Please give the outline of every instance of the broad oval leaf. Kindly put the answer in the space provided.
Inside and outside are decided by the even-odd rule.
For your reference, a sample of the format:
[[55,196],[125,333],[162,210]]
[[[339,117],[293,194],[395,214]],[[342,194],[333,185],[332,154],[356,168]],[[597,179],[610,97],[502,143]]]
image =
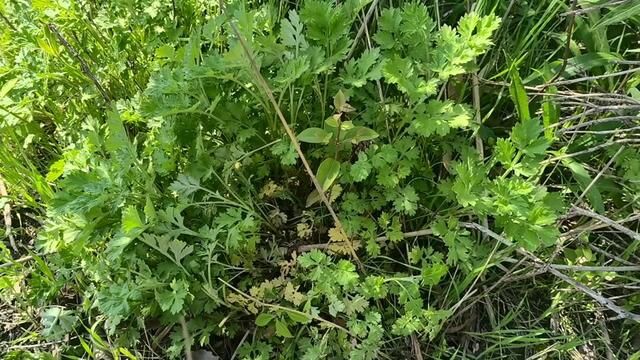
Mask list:
[[275,316],[271,314],[265,313],[261,313],[256,317],[255,322],[256,325],[262,327],[266,326],[273,320]]
[[339,124],[340,126],[341,131],[346,131],[350,130],[354,128],[353,122],[351,121],[344,121],[340,122],[341,114],[335,114],[337,115],[333,115],[325,120],[325,124],[330,127],[334,129],[337,129]]
[[331,186],[338,176],[340,171],[340,162],[332,158],[327,158],[321,163],[319,167],[316,175],[317,179],[321,186],[323,191],[325,191]]
[[290,338],[293,337],[285,322],[281,321],[282,320],[277,320],[275,326],[276,331],[276,335],[286,338]]
[[308,143],[321,144],[327,144],[331,138],[333,134],[324,130],[320,128],[312,127],[313,128],[308,128],[302,131],[297,137],[299,141]]
[[298,323],[304,324],[309,323],[311,319],[309,315],[296,311],[285,310],[286,313],[291,320]]
[[338,126],[339,120],[340,119],[342,114],[338,113],[340,114],[336,114],[332,115],[325,120],[325,124],[330,127],[335,128],[339,127]]
[[[306,208],[310,207],[316,203],[320,201],[320,196],[318,191],[314,189],[308,196],[306,200]],[[331,191],[329,197],[330,202],[333,202],[341,193],[342,189],[339,184],[337,184],[331,188]]]
[[320,201],[320,196],[318,191],[317,190],[313,190],[308,196],[306,200],[306,206],[307,208],[311,206]]
[[357,144],[361,142],[375,139],[380,136],[377,132],[367,127],[361,126],[356,126],[347,133],[346,138],[350,140],[353,144]]

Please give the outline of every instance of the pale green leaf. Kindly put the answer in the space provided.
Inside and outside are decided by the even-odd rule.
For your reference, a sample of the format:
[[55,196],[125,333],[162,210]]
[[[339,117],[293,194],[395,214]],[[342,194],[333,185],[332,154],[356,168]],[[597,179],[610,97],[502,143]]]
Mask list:
[[288,328],[286,323],[285,322],[280,320],[276,320],[275,327],[276,331],[276,335],[280,336],[284,338],[292,338],[293,336]]
[[321,186],[323,191],[326,191],[334,182],[338,176],[340,171],[340,162],[332,158],[326,158],[320,165],[316,174],[317,179]]
[[380,136],[378,133],[371,129],[367,127],[361,126],[357,126],[350,130],[349,130],[345,136],[345,140],[346,139],[350,140],[353,144],[357,144],[361,142],[375,139]]
[[308,128],[302,131],[297,137],[299,141],[307,143],[322,144],[327,144],[330,140],[333,134],[322,129],[313,127],[312,128]]
[[256,317],[255,322],[256,325],[262,327],[267,326],[275,317],[274,315],[266,313],[261,313]]

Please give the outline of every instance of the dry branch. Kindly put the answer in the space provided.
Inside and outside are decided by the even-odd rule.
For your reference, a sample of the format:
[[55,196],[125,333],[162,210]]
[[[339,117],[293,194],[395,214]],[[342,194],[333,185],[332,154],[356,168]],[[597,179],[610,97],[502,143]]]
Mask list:
[[[9,240],[11,248],[17,253],[19,251],[15,242],[15,239],[12,233],[12,229],[11,208],[8,201],[4,203],[3,212],[4,222],[6,234]],[[8,193],[4,181],[2,177],[0,177],[0,197],[8,198]]]
[[60,33],[57,28],[54,24],[49,24],[48,26],[51,31],[55,34],[59,41],[67,50],[80,64],[82,72],[88,77],[90,78],[106,102],[110,102],[111,100],[109,96],[100,83],[95,75],[91,71],[88,65],[84,60],[78,53],[68,42]]
[[[618,315],[613,319],[629,319],[640,323],[640,315],[632,313],[617,305],[611,300],[605,297],[594,290],[566,275],[558,270],[562,269],[576,271],[640,271],[640,266],[600,267],[589,267],[547,264],[539,258],[528,251],[516,246],[515,251],[531,261],[538,270],[537,275],[548,271],[552,274],[590,297],[594,300]],[[463,222],[459,225],[465,228],[477,230],[487,236],[492,238],[509,247],[515,247],[514,243],[486,227],[476,223],[467,223]],[[429,229],[406,233],[402,235],[406,238],[421,236],[431,235],[434,233]],[[325,249],[329,247],[329,244],[314,244],[312,245],[304,245],[297,248],[300,252],[312,249]],[[384,241],[388,239],[385,236],[376,238],[376,241]],[[598,220],[616,223],[611,220],[603,217],[605,219],[598,218]],[[585,210],[585,214],[592,214]],[[632,231],[631,230],[624,228],[628,231]]]
[[[565,282],[573,286],[573,287],[589,296],[594,300],[604,306],[618,315],[615,319],[629,319],[640,323],[640,315],[632,313],[617,305],[611,300],[603,296],[594,290],[564,274],[558,270],[546,264],[536,256],[525,250],[520,248],[516,248],[516,251],[520,254],[533,261],[537,268],[544,269]],[[460,223],[461,226],[471,229],[475,229],[508,246],[513,246],[514,244],[510,241],[487,228],[475,223]]]

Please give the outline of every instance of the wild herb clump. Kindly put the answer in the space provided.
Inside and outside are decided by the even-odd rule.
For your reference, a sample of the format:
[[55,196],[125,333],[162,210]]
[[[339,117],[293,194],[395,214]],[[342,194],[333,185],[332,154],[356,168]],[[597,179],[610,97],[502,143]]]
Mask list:
[[[561,358],[591,351],[609,355],[618,341],[625,355],[635,351],[629,340],[638,328],[640,299],[631,290],[639,236],[635,230],[640,159],[634,127],[640,108],[639,79],[624,56],[638,52],[622,29],[638,19],[637,5],[625,5],[626,13],[600,6],[586,13],[553,0],[537,5],[481,2],[473,6],[403,2],[305,0],[298,3],[229,3],[136,1],[128,3],[18,2],[1,7],[4,21],[0,111],[1,165],[7,239],[0,257],[6,260],[0,280],[0,296],[29,329],[9,326],[3,338],[8,358],[128,358],[349,359],[414,357],[465,358],[538,356],[554,352]],[[538,36],[540,44],[557,46],[554,55],[536,56],[529,36]],[[607,31],[621,31],[614,54],[607,41]],[[20,345],[34,339],[42,344],[29,353]],[[607,228],[625,244],[605,251],[613,239]],[[619,84],[612,80],[624,74],[634,76]],[[552,24],[550,18],[564,11],[566,17]],[[577,327],[600,322],[597,331]],[[579,29],[592,28],[592,39]],[[593,79],[574,79],[593,72]]]

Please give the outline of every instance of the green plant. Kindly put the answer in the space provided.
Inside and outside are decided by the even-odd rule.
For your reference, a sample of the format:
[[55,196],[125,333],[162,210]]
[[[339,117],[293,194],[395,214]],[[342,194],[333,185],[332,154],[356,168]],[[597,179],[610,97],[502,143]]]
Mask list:
[[[2,67],[0,139],[0,169],[10,186],[12,206],[40,221],[31,254],[15,264],[7,247],[0,248],[8,269],[0,278],[0,296],[35,319],[44,340],[64,343],[63,352],[70,357],[145,358],[147,349],[166,358],[180,358],[197,347],[229,359],[320,358],[378,359],[429,350],[435,358],[464,358],[463,341],[453,336],[455,326],[482,343],[469,357],[514,357],[544,353],[547,346],[563,356],[587,341],[549,327],[565,315],[562,306],[589,307],[589,301],[566,298],[570,283],[547,279],[536,289],[514,286],[513,294],[494,297],[514,305],[514,310],[477,310],[475,306],[524,264],[529,271],[546,271],[541,261],[566,267],[597,266],[605,261],[590,253],[588,236],[565,244],[566,224],[575,206],[589,205],[599,214],[624,219],[637,207],[638,152],[616,143],[596,159],[581,156],[602,142],[603,134],[585,134],[566,142],[563,134],[584,125],[563,118],[556,100],[563,79],[587,70],[610,71],[602,59],[622,59],[608,53],[607,28],[638,17],[615,10],[577,20],[576,26],[596,29],[591,39],[575,37],[590,49],[584,56],[568,38],[572,57],[551,62],[545,48],[562,43],[544,31],[563,31],[551,20],[564,8],[559,1],[515,5],[500,1],[480,1],[473,10],[460,5],[313,0],[293,4],[237,2],[222,5],[193,1],[171,3],[140,0],[99,4],[17,1],[2,8],[7,25]],[[510,81],[509,86],[471,101],[468,89],[479,96],[478,75]],[[585,271],[576,281],[603,288],[617,273]],[[543,12],[544,17],[504,23],[493,12],[511,11],[514,5],[519,12]],[[622,190],[611,190],[590,164],[608,164]],[[633,261],[639,243],[636,238],[617,261]],[[472,312],[486,323],[474,329],[463,318]],[[497,126],[486,119],[505,112],[511,114]],[[611,330],[630,338],[633,328],[623,325]],[[566,329],[577,329],[583,318],[566,319]],[[588,103],[581,104],[572,116],[588,116]],[[505,274],[505,265],[521,254],[527,255]],[[278,117],[282,115],[296,137],[289,137]],[[315,177],[328,200],[324,202],[309,175]],[[637,312],[637,300],[628,300],[626,310]],[[496,38],[509,40],[492,52]],[[531,85],[540,85],[541,95],[532,94]],[[314,175],[298,165],[307,160]],[[617,84],[604,81],[600,85],[613,90]],[[625,96],[629,112],[637,109]],[[629,41],[620,35],[620,48]]]

